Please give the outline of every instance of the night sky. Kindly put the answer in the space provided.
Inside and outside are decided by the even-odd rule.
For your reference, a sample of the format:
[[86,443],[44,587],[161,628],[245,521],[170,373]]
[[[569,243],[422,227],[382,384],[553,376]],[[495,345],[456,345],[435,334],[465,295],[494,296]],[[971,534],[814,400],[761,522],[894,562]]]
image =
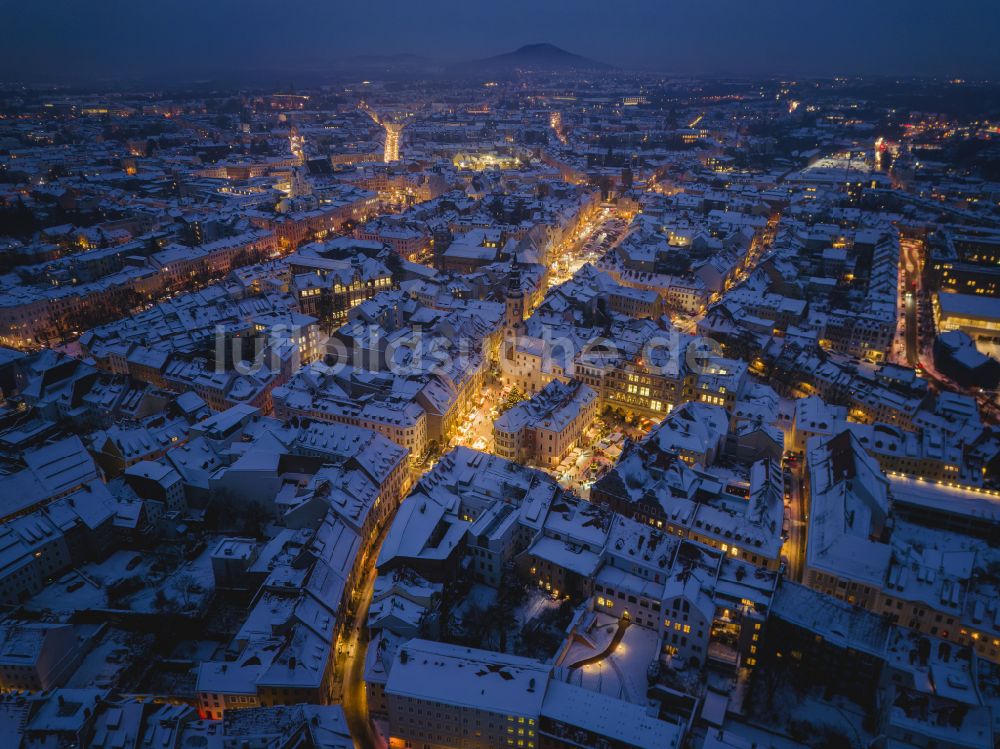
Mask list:
[[451,61],[501,54],[527,43],[546,42],[623,67],[653,69],[679,74],[699,73],[733,75],[783,74],[816,75],[875,73],[1000,78],[1000,4],[992,0],[863,0],[602,0],[360,0],[303,0],[288,2],[277,0],[0,0],[0,80],[40,80],[154,76],[194,77],[233,72],[319,70],[336,59],[359,55],[408,53]]

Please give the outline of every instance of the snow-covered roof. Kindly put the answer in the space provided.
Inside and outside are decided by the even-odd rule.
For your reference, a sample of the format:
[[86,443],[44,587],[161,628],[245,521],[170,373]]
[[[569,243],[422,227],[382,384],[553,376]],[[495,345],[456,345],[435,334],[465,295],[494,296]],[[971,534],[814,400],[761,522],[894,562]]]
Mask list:
[[537,718],[541,711],[551,667],[533,659],[419,639],[413,639],[400,647],[391,668],[385,690],[389,694],[476,709],[498,714]]

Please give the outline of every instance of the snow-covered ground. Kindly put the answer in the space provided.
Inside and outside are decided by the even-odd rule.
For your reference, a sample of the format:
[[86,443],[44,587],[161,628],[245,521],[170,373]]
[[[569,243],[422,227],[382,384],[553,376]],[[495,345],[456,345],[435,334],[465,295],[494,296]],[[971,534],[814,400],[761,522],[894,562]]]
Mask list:
[[805,749],[808,745],[797,742],[788,737],[739,722],[729,720],[724,727],[725,732],[743,740],[747,746],[754,746],[758,749]]
[[762,748],[767,747],[774,749],[800,749],[808,744],[800,743],[790,736],[790,723],[810,723],[812,732],[826,729],[831,732],[846,735],[853,746],[869,746],[875,737],[863,729],[864,715],[858,705],[843,697],[836,697],[829,702],[816,697],[806,696],[787,706],[786,717],[780,724],[764,728],[733,719],[727,720],[723,728],[727,733],[731,732]]
[[[627,629],[622,640],[614,652],[601,662],[571,670],[564,667],[560,669],[561,679],[582,687],[637,704],[646,705],[647,699],[649,664],[657,660],[659,641],[657,633],[649,629],[634,625]],[[588,628],[589,644],[578,640],[571,645],[562,663],[575,663],[600,653],[610,641],[617,627],[617,619],[600,614],[596,627]]]
[[527,601],[517,610],[515,617],[519,627],[523,627],[530,620],[540,617],[544,612],[557,610],[560,606],[560,602],[552,598],[552,596],[539,589],[533,589],[529,592]]
[[[185,560],[171,570],[174,561],[162,560],[154,553],[122,550],[116,551],[103,561],[88,564],[68,573],[45,588],[27,602],[27,609],[69,614],[75,611],[109,609],[126,610],[138,613],[157,613],[162,610],[180,613],[194,613],[207,604],[214,590],[214,580],[210,555],[212,544],[208,544],[203,552],[194,560]],[[109,599],[109,592],[122,581],[136,588],[114,600]],[[157,597],[160,590],[164,595]]]
[[152,636],[144,639],[141,635],[116,629],[109,629],[87,655],[65,685],[69,688],[111,688],[115,686],[121,674],[131,666],[137,657],[141,657],[152,640]]

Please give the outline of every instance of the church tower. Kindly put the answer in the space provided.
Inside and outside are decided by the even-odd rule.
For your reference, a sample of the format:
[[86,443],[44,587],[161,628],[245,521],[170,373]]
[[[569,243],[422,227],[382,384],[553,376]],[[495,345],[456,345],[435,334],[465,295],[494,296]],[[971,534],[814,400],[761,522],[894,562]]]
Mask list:
[[300,164],[305,162],[304,147],[304,139],[300,133],[297,125],[292,123],[289,133],[289,137],[290,151],[298,160]]
[[511,268],[507,276],[507,286],[505,296],[505,333],[509,335],[518,331],[523,324],[525,313],[525,297],[522,287],[521,268],[515,253],[511,264]]

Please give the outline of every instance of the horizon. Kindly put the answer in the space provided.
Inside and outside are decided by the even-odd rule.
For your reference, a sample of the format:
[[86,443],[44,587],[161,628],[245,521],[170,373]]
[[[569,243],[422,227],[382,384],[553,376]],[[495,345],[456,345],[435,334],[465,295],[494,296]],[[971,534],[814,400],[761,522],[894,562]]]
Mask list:
[[356,58],[414,56],[448,64],[505,54],[529,44],[546,43],[627,71],[656,72],[668,75],[755,78],[781,76],[824,77],[871,75],[989,79],[1000,75],[1000,56],[991,37],[1000,22],[1000,7],[975,2],[945,9],[934,3],[887,0],[874,15],[869,4],[853,0],[837,3],[833,19],[827,2],[806,7],[777,0],[750,9],[730,0],[699,8],[679,8],[628,0],[613,15],[593,0],[574,3],[557,0],[541,5],[515,0],[500,8],[471,7],[449,0],[413,4],[389,0],[362,7],[307,3],[286,14],[275,14],[273,6],[254,0],[244,3],[222,0],[206,5],[180,0],[169,7],[148,3],[135,5],[113,0],[98,7],[82,6],[63,0],[43,0],[28,6],[0,0],[0,9],[7,21],[0,33],[0,64],[5,82],[97,82],[109,80],[196,80],[206,77],[258,77],[336,73],[328,68]]

